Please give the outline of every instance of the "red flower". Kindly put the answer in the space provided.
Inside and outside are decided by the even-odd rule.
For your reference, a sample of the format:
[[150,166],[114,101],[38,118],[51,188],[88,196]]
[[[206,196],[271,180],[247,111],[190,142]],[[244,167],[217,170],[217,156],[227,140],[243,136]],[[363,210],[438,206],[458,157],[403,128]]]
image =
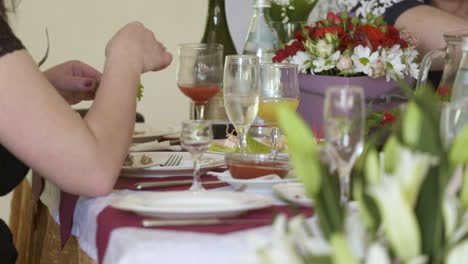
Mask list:
[[311,37],[314,38],[325,38],[325,37],[327,33],[334,34],[340,34],[344,31],[343,30],[341,27],[337,26],[328,26],[320,28],[315,28],[314,32],[313,32]]
[[285,60],[288,56],[288,55],[285,49],[280,49],[278,50],[277,50],[274,57],[273,58],[273,62],[277,62],[280,63]]
[[[377,50],[378,46],[382,45],[385,39],[385,34],[377,27],[367,24],[360,26],[356,29],[355,34],[355,38],[360,41],[364,41],[368,44],[371,44],[370,45],[373,50]],[[364,45],[367,46],[369,45]]]
[[393,114],[389,112],[384,112],[382,120],[380,122],[381,125],[389,124],[393,123],[396,119],[396,116]]
[[330,20],[328,21],[335,23],[333,24],[337,25],[342,23],[342,21],[341,17],[337,15],[332,12],[328,12],[327,15],[327,20]]
[[306,37],[304,35],[302,31],[295,31],[293,34],[297,40],[302,41],[300,42],[304,42],[306,41]]
[[388,25],[387,28],[387,36],[389,39],[396,40],[396,41],[400,40],[400,34],[398,30],[394,27],[390,25]]
[[288,56],[293,56],[299,51],[305,51],[305,49],[303,43],[297,40],[295,41],[289,45],[285,47],[285,50]]

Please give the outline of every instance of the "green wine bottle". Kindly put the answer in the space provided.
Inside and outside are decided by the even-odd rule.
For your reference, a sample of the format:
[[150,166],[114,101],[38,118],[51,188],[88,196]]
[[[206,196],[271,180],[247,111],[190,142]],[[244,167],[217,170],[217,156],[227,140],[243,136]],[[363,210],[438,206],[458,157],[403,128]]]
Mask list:
[[[224,46],[224,56],[237,54],[235,46],[229,31],[226,15],[225,6],[225,0],[209,0],[207,17],[205,29],[201,42],[208,44],[216,43]],[[226,138],[226,131],[232,130],[224,105],[223,92],[221,91],[207,102],[205,109],[204,119],[212,120],[214,133],[214,138]],[[191,117],[197,118],[195,115],[194,106],[191,109]]]
[[208,11],[205,29],[201,42],[209,44],[213,43],[222,44],[224,47],[224,56],[229,55],[237,54],[235,46],[229,31],[225,10],[225,0],[209,0]]

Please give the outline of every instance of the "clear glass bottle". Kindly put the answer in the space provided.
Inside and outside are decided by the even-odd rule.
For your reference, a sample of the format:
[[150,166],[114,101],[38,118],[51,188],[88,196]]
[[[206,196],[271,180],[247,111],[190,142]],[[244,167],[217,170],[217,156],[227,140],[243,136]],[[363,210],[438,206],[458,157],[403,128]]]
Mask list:
[[[271,19],[270,14],[271,0],[253,0],[253,12],[245,43],[243,53],[245,55],[255,55],[259,57],[259,63],[271,63],[276,51],[279,47],[279,38],[277,33],[273,26],[273,22]],[[270,130],[267,123],[260,118],[257,117],[249,130],[249,134],[254,137],[270,137]]]
[[468,98],[468,37],[463,38],[463,51],[462,56],[457,72],[454,83],[453,82],[452,95],[451,100],[452,102],[461,100],[465,98]]
[[272,62],[272,58],[274,57],[276,51],[279,47],[279,39],[277,33],[274,29],[270,15],[271,0],[253,0],[253,14],[246,39],[243,53],[246,55],[256,55],[260,58],[260,63],[268,62]]

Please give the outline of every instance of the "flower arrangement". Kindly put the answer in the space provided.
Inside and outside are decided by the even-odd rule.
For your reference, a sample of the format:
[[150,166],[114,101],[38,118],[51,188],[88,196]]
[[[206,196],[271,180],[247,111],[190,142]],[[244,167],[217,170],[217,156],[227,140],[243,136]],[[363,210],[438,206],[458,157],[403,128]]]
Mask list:
[[300,72],[312,74],[340,76],[368,76],[373,78],[386,77],[387,81],[391,79],[400,79],[407,75],[417,78],[419,70],[418,65],[415,61],[419,54],[415,48],[414,41],[410,36],[390,25],[386,24],[381,16],[374,16],[372,12],[367,15],[365,20],[360,20],[344,11],[340,15],[329,12],[327,18],[316,22],[315,26],[304,25],[301,30],[294,33],[295,39],[291,40],[284,48],[278,50],[273,60],[277,62],[286,62],[298,64]]
[[405,90],[410,100],[397,122],[394,131],[384,145],[382,155],[378,153],[371,138],[368,142],[353,176],[353,195],[355,203],[351,206],[340,205],[337,177],[333,177],[320,159],[318,148],[308,127],[297,114],[287,109],[280,109],[279,114],[280,125],[288,137],[289,150],[295,172],[304,185],[307,193],[314,200],[316,217],[311,222],[299,216],[288,222],[284,217],[280,217],[275,221],[272,234],[268,239],[255,238],[256,252],[254,259],[258,263],[406,263],[411,264],[468,263],[468,171],[465,167],[468,163],[468,126],[458,135],[448,147],[444,147],[439,130],[440,100],[430,88],[423,87],[415,94],[407,86]]

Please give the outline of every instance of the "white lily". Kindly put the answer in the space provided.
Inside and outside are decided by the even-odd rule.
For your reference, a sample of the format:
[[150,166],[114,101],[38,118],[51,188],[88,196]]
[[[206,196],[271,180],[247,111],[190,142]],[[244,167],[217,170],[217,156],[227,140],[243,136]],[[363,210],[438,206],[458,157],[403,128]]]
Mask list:
[[388,253],[385,247],[379,243],[374,243],[369,247],[365,260],[365,264],[373,264],[377,263],[382,264],[391,264],[391,261]]
[[383,227],[389,242],[396,255],[402,260],[406,262],[420,255],[421,249],[421,240],[419,227],[414,212],[404,197],[399,183],[396,177],[388,177],[386,176],[382,178],[381,182],[370,187],[370,193],[376,201],[383,220]]
[[450,250],[446,260],[446,264],[453,264],[468,263],[468,239],[466,239],[461,243],[457,245],[457,246]]
[[438,163],[438,159],[430,155],[423,153],[418,152],[414,152],[410,149],[399,145],[397,148],[398,157],[397,155],[398,165],[395,170],[394,174],[398,180],[399,183],[402,188],[402,190],[405,200],[409,202],[411,206],[414,206],[422,183],[425,178],[430,167]]

